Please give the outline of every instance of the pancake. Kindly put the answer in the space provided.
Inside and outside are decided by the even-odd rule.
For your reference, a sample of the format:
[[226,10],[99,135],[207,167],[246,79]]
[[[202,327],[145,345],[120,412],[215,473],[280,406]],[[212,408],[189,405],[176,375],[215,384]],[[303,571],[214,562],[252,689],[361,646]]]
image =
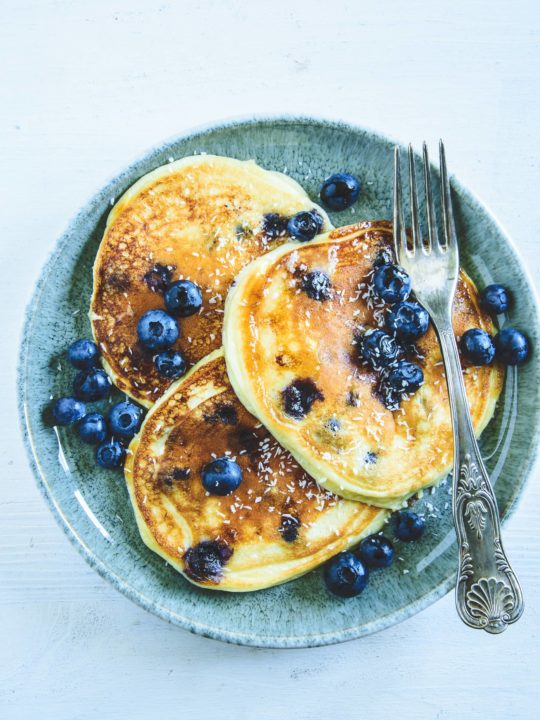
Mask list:
[[[316,207],[299,185],[283,174],[264,170],[251,161],[241,161],[224,157],[205,155],[186,158],[159,168],[143,177],[124,194],[112,209],[94,266],[94,288],[90,313],[94,337],[101,349],[104,367],[117,387],[146,407],[150,407],[172,382],[156,373],[151,354],[139,346],[136,329],[137,321],[143,313],[151,309],[164,307],[162,292],[168,283],[183,278],[192,280],[202,288],[203,304],[200,312],[190,317],[180,319],[180,337],[174,347],[183,353],[189,364],[195,363],[220,346],[224,302],[230,283],[241,268],[262,254],[290,240],[283,229],[276,238],[263,228],[263,216],[274,213],[285,219],[299,211]],[[317,208],[324,221],[324,230],[332,227],[323,210]]]
[[[445,478],[453,462],[453,436],[440,348],[432,325],[406,357],[422,366],[425,379],[423,386],[396,410],[387,409],[379,394],[377,373],[355,357],[355,338],[366,328],[384,326],[386,306],[373,295],[369,282],[375,262],[393,257],[391,223],[367,222],[334,230],[302,246],[285,245],[254,262],[240,274],[227,299],[223,339],[229,377],[238,397],[319,484],[342,496],[390,508],[399,508],[410,495]],[[475,432],[479,435],[490,419],[502,388],[504,371],[497,362],[491,366],[464,368],[464,376]],[[494,333],[492,321],[480,308],[477,290],[469,277],[461,271],[454,306],[453,324],[456,337],[473,326]],[[331,297],[324,301],[314,300],[301,290],[302,280],[312,270],[325,271],[332,283]],[[283,391],[295,380],[312,404],[305,417],[295,418],[285,412]]]
[[[125,468],[126,481],[141,535],[146,545],[194,583],[207,588],[231,591],[252,591],[288,581],[307,572],[338,552],[355,544],[364,536],[380,529],[387,516],[385,511],[339,498],[317,486],[292,458],[244,408],[235,395],[228,380],[222,351],[218,350],[199,362],[186,376],[173,384],[147,415],[140,432],[130,445]],[[207,494],[201,483],[201,468],[210,461],[229,452],[243,469],[243,480],[235,493],[225,497]]]

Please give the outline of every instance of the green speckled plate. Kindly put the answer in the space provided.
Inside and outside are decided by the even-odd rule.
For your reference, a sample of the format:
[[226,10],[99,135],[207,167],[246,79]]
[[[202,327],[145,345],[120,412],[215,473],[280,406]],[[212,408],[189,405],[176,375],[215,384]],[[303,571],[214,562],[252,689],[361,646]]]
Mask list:
[[[73,432],[61,429],[58,434],[47,424],[46,409],[51,397],[69,393],[73,372],[64,361],[65,349],[74,339],[91,335],[87,314],[91,291],[91,268],[112,202],[142,175],[171,159],[202,152],[221,154],[243,159],[253,158],[265,168],[284,171],[300,182],[315,200],[322,180],[334,171],[347,170],[361,178],[364,187],[355,208],[331,217],[336,226],[359,220],[392,217],[392,141],[358,127],[307,118],[272,118],[230,122],[200,129],[160,145],[122,172],[88,202],[60,239],[42,273],[29,306],[20,355],[19,382],[20,413],[31,464],[41,488],[59,524],[89,563],[127,597],[168,621],[205,636],[248,645],[276,647],[316,646],[357,638],[403,620],[440,598],[454,585],[457,555],[451,521],[449,483],[426,495],[419,505],[427,517],[427,532],[421,542],[397,546],[398,560],[391,569],[372,573],[368,589],[358,598],[343,601],[326,592],[319,569],[292,583],[249,594],[231,594],[201,590],[193,586],[144,546],[139,536],[122,476],[96,468],[92,449],[78,442]],[[535,352],[525,367],[508,371],[504,393],[481,443],[503,518],[511,512],[534,458],[540,413],[538,399],[539,355]],[[538,314],[534,293],[512,243],[493,217],[457,182],[452,183],[463,264],[480,286],[495,280],[511,287],[517,303],[504,321],[527,329],[535,349],[538,344]]]

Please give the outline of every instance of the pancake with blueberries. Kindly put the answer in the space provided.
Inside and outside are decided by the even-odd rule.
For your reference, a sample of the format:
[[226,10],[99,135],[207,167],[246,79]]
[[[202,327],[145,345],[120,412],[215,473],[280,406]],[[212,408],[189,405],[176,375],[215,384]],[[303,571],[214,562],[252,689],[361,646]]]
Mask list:
[[363,537],[380,529],[387,516],[385,511],[359,503],[344,500],[319,487],[241,404],[234,393],[228,379],[222,351],[217,350],[201,361],[183,378],[174,383],[148,413],[141,429],[130,445],[125,468],[125,476],[140,532],[145,543],[192,582],[207,588],[231,591],[252,591],[288,581],[310,570],[342,550],[354,545]]
[[[104,365],[117,387],[145,406],[150,407],[169,385],[174,372],[160,372],[155,366],[155,351],[141,343],[137,331],[137,322],[146,312],[154,309],[169,310],[177,324],[178,337],[168,346],[179,352],[189,367],[220,346],[224,301],[230,284],[240,269],[262,254],[295,237],[301,240],[331,226],[324,211],[317,207],[297,183],[283,174],[264,170],[251,161],[206,155],[186,158],[159,168],[143,177],[124,194],[112,209],[94,266],[94,288],[90,315],[94,336],[101,350]],[[289,221],[293,215],[297,218],[293,226]],[[164,295],[168,290],[167,309]],[[159,321],[151,326],[158,329]]]
[[[340,228],[301,246],[285,245],[253,263],[240,274],[227,299],[224,326],[224,349],[231,383],[241,401],[319,484],[342,496],[390,508],[400,507],[408,496],[443,479],[452,467],[453,439],[442,359],[437,339],[426,312],[411,296],[408,276],[394,264],[391,223],[380,221]],[[463,372],[475,430],[478,435],[490,420],[503,385],[503,371],[499,363],[478,367],[463,362]],[[469,277],[461,271],[454,304],[453,326],[458,339],[469,328],[479,328],[493,334],[493,322],[480,306],[477,290]]]

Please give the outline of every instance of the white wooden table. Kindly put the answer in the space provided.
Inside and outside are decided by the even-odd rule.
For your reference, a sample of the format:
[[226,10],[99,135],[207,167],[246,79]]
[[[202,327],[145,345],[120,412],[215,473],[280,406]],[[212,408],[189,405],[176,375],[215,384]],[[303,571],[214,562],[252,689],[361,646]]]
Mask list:
[[202,639],[165,624],[130,603],[87,567],[56,526],[30,475],[19,436],[14,383],[18,339],[25,305],[43,262],[68,220],[94,190],[149,146],[196,124],[237,115],[290,112],[346,119],[416,143],[445,137],[453,172],[494,210],[517,243],[534,278],[540,274],[540,173],[538,154],[540,119],[540,17],[537,0],[372,1],[286,2],[106,0],[3,0],[0,30],[0,215],[0,333],[2,418],[0,437],[0,711],[2,719],[108,720],[170,717],[274,720],[379,717],[485,720],[539,718],[540,540],[538,472],[533,473],[519,510],[506,527],[506,547],[523,584],[528,609],[521,622],[497,638],[468,630],[457,620],[451,595],[409,621],[361,641],[314,650],[280,651],[245,649]]

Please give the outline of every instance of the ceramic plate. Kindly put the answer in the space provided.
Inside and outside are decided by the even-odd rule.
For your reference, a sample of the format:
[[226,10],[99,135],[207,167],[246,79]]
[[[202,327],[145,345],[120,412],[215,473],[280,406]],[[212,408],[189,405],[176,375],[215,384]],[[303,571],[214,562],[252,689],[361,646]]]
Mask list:
[[[392,218],[392,141],[357,127],[307,118],[275,118],[232,122],[196,130],[153,149],[101,189],[81,210],[57,244],[42,273],[29,306],[20,354],[19,391],[22,425],[33,470],[56,519],[88,562],[120,591],[146,609],[179,626],[208,637],[254,646],[295,647],[329,644],[363,636],[403,620],[434,602],[454,585],[457,553],[450,511],[450,482],[420,500],[420,510],[427,515],[427,531],[421,542],[397,545],[397,560],[391,569],[372,573],[368,589],[358,599],[342,600],[326,592],[319,569],[302,578],[272,589],[244,594],[205,591],[191,585],[143,544],[139,536],[122,476],[96,467],[92,448],[82,444],[69,429],[56,432],[46,420],[50,398],[70,394],[73,371],[65,361],[65,348],[77,338],[91,336],[87,314],[92,286],[92,266],[112,203],[141,176],[169,160],[204,152],[255,160],[265,168],[286,172],[299,182],[315,201],[322,180],[334,171],[345,170],[357,175],[364,185],[359,200],[351,210],[331,216],[336,226],[364,219]],[[518,370],[511,368],[494,418],[485,432],[480,443],[504,519],[509,515],[520,493],[534,457],[539,420],[538,386],[539,356],[535,351],[527,365]],[[534,348],[538,346],[537,307],[533,291],[511,241],[490,214],[454,180],[454,204],[463,265],[481,287],[494,280],[510,287],[517,302],[503,322],[527,329]]]

